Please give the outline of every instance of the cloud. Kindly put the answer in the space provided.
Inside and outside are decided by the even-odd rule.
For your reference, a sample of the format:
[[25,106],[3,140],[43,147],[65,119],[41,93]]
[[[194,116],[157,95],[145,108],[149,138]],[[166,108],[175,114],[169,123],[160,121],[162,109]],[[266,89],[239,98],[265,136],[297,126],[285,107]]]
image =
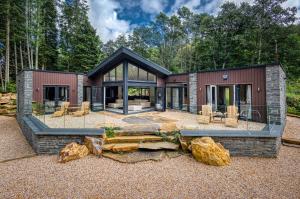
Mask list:
[[141,0],[141,5],[140,5],[142,10],[147,13],[152,14],[157,14],[165,9],[168,4],[168,1],[166,0]]
[[88,3],[90,9],[89,10],[89,19],[94,28],[96,29],[97,33],[101,38],[103,42],[106,42],[111,39],[113,40],[117,38],[120,34],[126,34],[130,32],[131,30],[131,26],[129,21],[118,19],[118,16],[117,11],[122,9],[121,5],[117,2],[114,0],[89,0]]

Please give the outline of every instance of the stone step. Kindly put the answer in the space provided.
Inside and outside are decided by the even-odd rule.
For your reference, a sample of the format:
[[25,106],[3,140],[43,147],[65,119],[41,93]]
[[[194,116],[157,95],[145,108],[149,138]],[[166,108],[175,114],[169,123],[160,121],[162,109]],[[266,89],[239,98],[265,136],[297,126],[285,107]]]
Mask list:
[[104,144],[102,149],[105,151],[120,152],[132,152],[138,150],[139,146],[139,144],[137,143],[115,143],[111,144]]
[[117,143],[105,144],[101,147],[104,151],[121,152],[131,152],[135,151],[139,149],[146,150],[164,150],[162,149],[171,150],[178,150],[180,145],[169,142],[148,142],[144,143]]
[[164,149],[171,150],[178,150],[179,148],[179,144],[177,144],[170,142],[148,142],[146,143],[140,143],[139,145],[139,149],[156,150],[160,150]]
[[118,136],[110,138],[106,138],[105,141],[106,144],[117,143],[134,143],[147,142],[151,142],[162,141],[163,138],[159,136],[151,135],[142,135],[138,136]]

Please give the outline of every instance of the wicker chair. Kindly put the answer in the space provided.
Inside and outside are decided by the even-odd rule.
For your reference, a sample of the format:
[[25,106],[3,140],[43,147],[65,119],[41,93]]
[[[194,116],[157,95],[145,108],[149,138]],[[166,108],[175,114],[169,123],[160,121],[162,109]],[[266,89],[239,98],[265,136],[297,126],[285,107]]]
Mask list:
[[70,102],[62,102],[60,109],[60,110],[54,112],[52,116],[53,117],[60,117],[64,115],[67,111],[70,104]]
[[72,115],[76,117],[79,117],[89,114],[90,108],[90,102],[86,101],[84,103],[83,101],[80,109],[80,110],[74,112]]

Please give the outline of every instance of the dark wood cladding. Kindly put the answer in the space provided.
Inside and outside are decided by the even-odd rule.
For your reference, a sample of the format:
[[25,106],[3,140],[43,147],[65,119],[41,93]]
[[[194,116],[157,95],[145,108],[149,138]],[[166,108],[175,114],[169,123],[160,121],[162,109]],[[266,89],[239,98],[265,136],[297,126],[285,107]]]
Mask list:
[[[265,67],[261,67],[259,68],[253,68],[234,70],[229,70],[210,72],[202,72],[197,74],[198,88],[197,92],[198,104],[199,108],[202,105],[206,104],[206,85],[223,85],[244,84],[248,84],[252,85],[252,105],[253,109],[259,109],[263,119],[265,122],[266,118],[266,86]],[[229,79],[225,80],[223,79],[223,75],[227,75]]]
[[86,86],[95,86],[99,87],[102,86],[103,76],[102,74],[98,74],[94,77],[89,78],[89,77],[85,75],[83,81],[83,85]]
[[188,79],[189,75],[188,77],[188,74],[179,74],[177,75],[172,75],[167,77],[166,82],[167,83],[188,83],[189,80]]
[[43,103],[43,86],[52,85],[58,85],[69,86],[69,94],[70,104],[74,105],[77,104],[77,74],[67,73],[49,72],[33,71],[33,101],[35,101],[39,103]]

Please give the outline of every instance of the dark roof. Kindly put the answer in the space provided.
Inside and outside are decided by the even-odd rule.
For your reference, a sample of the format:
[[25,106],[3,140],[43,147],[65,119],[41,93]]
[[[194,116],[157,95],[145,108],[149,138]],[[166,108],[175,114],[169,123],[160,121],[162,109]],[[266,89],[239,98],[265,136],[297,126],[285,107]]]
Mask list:
[[96,74],[102,72],[104,73],[111,69],[111,68],[115,66],[125,59],[126,59],[143,68],[150,71],[160,75],[163,76],[167,76],[173,73],[170,72],[170,71],[165,68],[146,59],[129,49],[124,47],[122,47],[113,53],[113,54],[98,65],[91,71],[88,73],[88,77],[94,76]]

